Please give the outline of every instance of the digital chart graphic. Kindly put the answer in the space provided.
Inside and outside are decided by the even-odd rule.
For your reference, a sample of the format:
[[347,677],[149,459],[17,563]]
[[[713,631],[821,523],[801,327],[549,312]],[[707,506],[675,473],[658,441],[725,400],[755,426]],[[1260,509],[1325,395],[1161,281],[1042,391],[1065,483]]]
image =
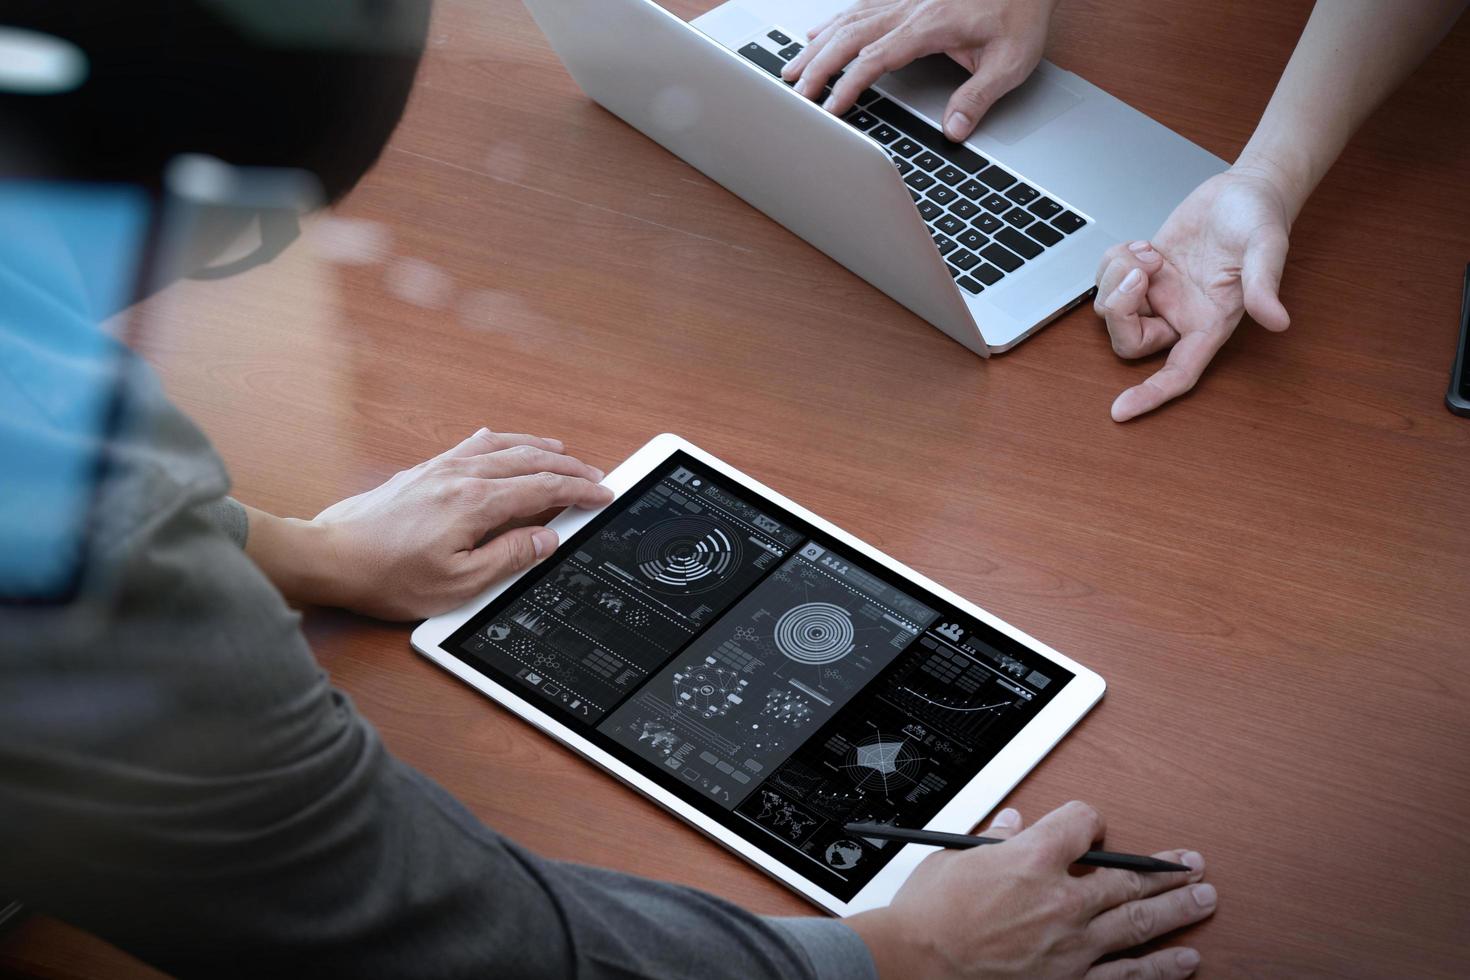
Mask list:
[[655,525],[642,535],[637,548],[637,569],[656,589],[683,594],[695,594],[713,589],[726,581],[739,565],[742,552],[739,539],[731,529],[711,517],[677,518]]

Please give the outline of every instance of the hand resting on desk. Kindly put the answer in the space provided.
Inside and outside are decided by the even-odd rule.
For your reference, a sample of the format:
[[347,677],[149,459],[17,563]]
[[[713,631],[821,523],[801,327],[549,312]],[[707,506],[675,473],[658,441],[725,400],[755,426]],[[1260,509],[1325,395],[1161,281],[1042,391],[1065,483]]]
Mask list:
[[1170,348],[1165,365],[1143,382],[1122,392],[1112,404],[1112,419],[1121,422],[1153,410],[1192,389],[1217,351],[1225,344],[1246,312],[1267,330],[1284,331],[1291,321],[1277,294],[1287,251],[1290,218],[1286,200],[1267,177],[1236,167],[1201,184],[1173,212],[1152,240],[1115,245],[1105,254],[1098,272],[1095,311],[1105,319],[1114,351],[1122,358],[1142,358]]
[[1101,957],[1137,946],[1212,915],[1217,901],[1214,886],[1203,884],[1204,860],[1197,852],[1172,850],[1154,856],[1193,867],[1190,873],[1149,873],[1104,869],[1081,875],[1070,874],[1070,864],[1103,836],[1104,822],[1097,809],[1072,801],[1023,830],[1019,812],[1002,810],[984,836],[1005,838],[1005,843],[968,850],[941,850],[924,859],[887,907],[861,913],[847,920],[870,947],[881,980],[924,977],[933,980],[991,980],[1008,977],[1047,980],[1082,977],[1086,980],[1173,980],[1191,975],[1201,960],[1195,949],[1166,947],[1139,957],[1097,962]]
[[560,440],[481,429],[455,448],[397,474],[381,486],[328,507],[310,521],[279,518],[250,508],[246,551],[290,601],[339,606],[382,619],[401,620],[426,617],[456,607],[497,580],[530,566],[556,549],[557,535],[543,526],[512,526],[556,507],[606,505],[613,493],[599,484],[603,472],[565,453]]

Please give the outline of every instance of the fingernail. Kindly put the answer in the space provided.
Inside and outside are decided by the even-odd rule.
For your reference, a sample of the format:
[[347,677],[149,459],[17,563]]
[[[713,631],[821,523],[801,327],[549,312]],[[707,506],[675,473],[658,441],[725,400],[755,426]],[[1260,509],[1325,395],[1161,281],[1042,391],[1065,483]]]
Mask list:
[[1152,263],[1160,259],[1160,254],[1152,249],[1136,252],[1136,257],[1141,261],[1148,263]]
[[1129,417],[1123,407],[1123,403],[1128,393],[1125,391],[1116,398],[1110,409],[1110,415],[1115,422],[1121,422],[1126,421]]
[[1132,242],[1127,246],[1129,250],[1137,253],[1151,247],[1150,243],[1146,240],[1139,240]]
[[823,103],[822,107],[824,110],[831,111],[836,103],[835,96],[831,96]]
[[604,471],[595,467],[591,467],[592,471],[595,475],[595,479],[599,482],[604,479],[605,475]]
[[556,548],[558,541],[557,535],[549,530],[541,530],[533,534],[532,541],[536,556],[539,560]]
[[565,448],[565,444],[560,440],[552,438],[547,439],[547,441],[557,452],[562,452]]
[[1021,816],[1018,811],[1012,808],[1005,808],[998,814],[993,822],[994,826],[1005,828],[1011,828],[1020,825]]
[[1180,969],[1189,970],[1193,970],[1198,967],[1201,961],[1201,956],[1196,950],[1187,948],[1178,950],[1175,955],[1176,964]]
[[1202,909],[1211,909],[1215,906],[1217,899],[1217,892],[1213,885],[1205,883],[1192,886],[1191,895],[1197,905]]
[[1134,267],[1125,277],[1119,287],[1120,291],[1127,292],[1132,292],[1143,282],[1143,273],[1138,269]]
[[964,113],[957,111],[950,114],[945,124],[945,130],[948,137],[953,140],[958,141],[964,139],[968,134],[971,128],[971,123],[969,119]]
[[1182,854],[1179,861],[1191,869],[1191,872],[1197,873],[1203,870],[1204,866],[1204,860],[1201,854],[1191,851],[1187,851]]

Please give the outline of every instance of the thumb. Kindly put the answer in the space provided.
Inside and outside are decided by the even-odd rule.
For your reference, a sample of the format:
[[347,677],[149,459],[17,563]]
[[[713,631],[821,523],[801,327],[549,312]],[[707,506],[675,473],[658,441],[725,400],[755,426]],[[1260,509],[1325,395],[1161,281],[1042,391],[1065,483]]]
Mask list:
[[557,533],[544,527],[532,526],[512,529],[497,536],[475,550],[471,554],[473,574],[481,588],[530,567],[554,552],[558,544]]
[[1007,808],[1000,811],[995,817],[990,825],[980,836],[1001,839],[1008,839],[1013,837],[1023,829],[1023,820],[1020,812],[1012,808]]
[[1247,313],[1258,323],[1269,330],[1278,332],[1287,329],[1290,323],[1290,317],[1278,297],[1280,283],[1288,248],[1288,239],[1284,230],[1276,226],[1263,226],[1252,233],[1246,244],[1242,264],[1242,281],[1244,305]]
[[1016,84],[1002,67],[998,55],[987,56],[982,55],[982,61],[972,76],[953,93],[947,105],[943,118],[945,135],[951,140],[958,142],[968,138],[993,104]]

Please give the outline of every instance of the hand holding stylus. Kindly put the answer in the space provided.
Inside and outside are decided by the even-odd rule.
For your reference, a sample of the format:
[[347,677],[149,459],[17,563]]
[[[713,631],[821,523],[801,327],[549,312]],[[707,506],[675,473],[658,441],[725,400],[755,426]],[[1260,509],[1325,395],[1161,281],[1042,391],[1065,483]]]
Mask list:
[[1190,976],[1201,960],[1194,949],[1169,947],[1138,957],[1097,962],[1102,957],[1131,948],[1210,916],[1216,907],[1215,888],[1202,882],[1205,861],[1194,851],[1169,850],[1154,857],[1188,866],[1191,871],[1142,874],[1109,868],[1082,875],[1071,875],[1069,868],[1106,830],[1100,813],[1086,804],[1072,801],[1024,830],[1019,812],[1007,809],[998,815],[984,836],[1008,839],[1001,845],[934,852],[919,865],[888,907],[858,914],[847,920],[871,948],[882,980],[912,977],[977,980],[982,977],[1075,978],[1110,980],[1139,976],[1168,980]]

